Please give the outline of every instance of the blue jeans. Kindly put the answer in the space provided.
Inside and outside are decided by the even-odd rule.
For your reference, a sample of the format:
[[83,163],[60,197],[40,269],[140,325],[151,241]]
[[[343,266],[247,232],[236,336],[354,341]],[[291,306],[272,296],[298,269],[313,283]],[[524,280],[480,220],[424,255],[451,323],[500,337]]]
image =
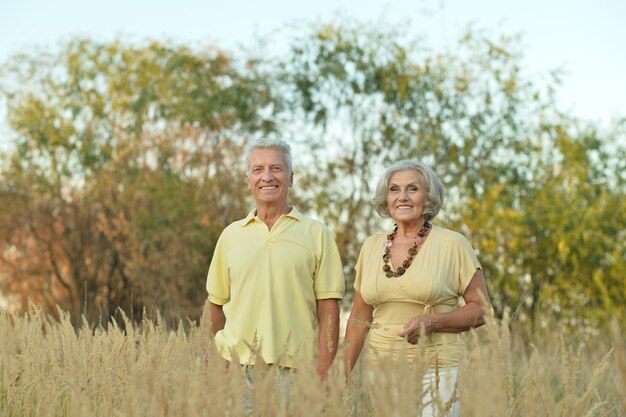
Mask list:
[[[245,416],[251,416],[255,414],[255,377],[261,379],[256,383],[266,385],[268,377],[277,379],[269,385],[279,388],[280,407],[283,411],[287,405],[287,399],[295,383],[295,369],[291,368],[270,366],[267,370],[260,371],[251,366],[242,365],[245,371],[246,387],[243,396],[243,405]],[[264,397],[263,399],[265,403],[268,400]]]

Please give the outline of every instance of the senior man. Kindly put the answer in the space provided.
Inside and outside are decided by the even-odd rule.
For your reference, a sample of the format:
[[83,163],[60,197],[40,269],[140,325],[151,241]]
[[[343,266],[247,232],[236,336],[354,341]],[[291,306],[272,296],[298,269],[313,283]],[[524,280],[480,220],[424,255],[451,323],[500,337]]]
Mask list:
[[317,373],[323,381],[336,355],[339,329],[339,302],[344,292],[344,280],[339,253],[334,239],[323,223],[304,216],[288,202],[289,189],[293,186],[293,172],[290,146],[282,140],[261,139],[250,144],[245,153],[247,184],[257,206],[243,219],[236,221],[224,229],[217,243],[208,274],[206,286],[209,296],[212,329],[217,347],[223,358],[230,362],[236,359],[243,365],[254,365],[255,354],[260,354],[264,362],[288,369],[297,368],[303,361],[317,359]]

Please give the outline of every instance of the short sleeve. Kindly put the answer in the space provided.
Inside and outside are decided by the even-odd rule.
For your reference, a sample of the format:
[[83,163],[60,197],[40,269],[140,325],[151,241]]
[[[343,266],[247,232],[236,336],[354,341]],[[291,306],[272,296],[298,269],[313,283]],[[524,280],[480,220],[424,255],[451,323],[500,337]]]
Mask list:
[[227,249],[226,236],[226,229],[220,237],[216,245],[207,276],[206,289],[209,295],[208,299],[212,304],[223,305],[230,301],[230,278],[226,255]]
[[355,267],[355,276],[354,289],[359,292],[365,302],[370,305],[375,306],[379,304],[380,300],[377,282],[379,273],[383,271],[377,267],[377,262],[379,258],[377,249],[380,247],[380,235],[374,235],[365,240],[361,248]]
[[314,279],[314,291],[316,299],[342,299],[345,291],[345,285],[343,272],[340,255],[335,241],[331,233],[326,227],[322,226],[320,229],[321,236],[320,240],[319,257],[317,268]]
[[364,244],[361,248],[361,249],[354,268],[355,269],[355,273],[354,288],[357,292],[361,293],[362,278],[363,264],[363,259],[364,255],[363,254],[365,245]]
[[482,269],[481,265],[474,250],[468,240],[463,236],[459,234],[455,250],[456,272],[458,295],[461,296],[465,291],[477,269]]

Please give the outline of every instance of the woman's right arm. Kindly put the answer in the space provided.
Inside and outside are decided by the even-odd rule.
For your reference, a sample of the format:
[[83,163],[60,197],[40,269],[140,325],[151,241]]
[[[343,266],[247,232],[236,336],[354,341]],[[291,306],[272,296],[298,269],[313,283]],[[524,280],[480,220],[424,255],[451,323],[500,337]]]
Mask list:
[[346,332],[344,340],[345,347],[344,362],[344,369],[347,377],[353,369],[362,349],[373,319],[373,307],[366,303],[358,291],[355,291],[353,305],[346,327]]

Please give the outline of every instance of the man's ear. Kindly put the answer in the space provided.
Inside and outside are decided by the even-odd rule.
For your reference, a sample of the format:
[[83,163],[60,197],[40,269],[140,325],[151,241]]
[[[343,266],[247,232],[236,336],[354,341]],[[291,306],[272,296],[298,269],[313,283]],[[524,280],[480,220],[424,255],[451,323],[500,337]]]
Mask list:
[[294,178],[293,171],[290,175],[289,189],[290,188],[294,187],[293,186],[293,180]]

